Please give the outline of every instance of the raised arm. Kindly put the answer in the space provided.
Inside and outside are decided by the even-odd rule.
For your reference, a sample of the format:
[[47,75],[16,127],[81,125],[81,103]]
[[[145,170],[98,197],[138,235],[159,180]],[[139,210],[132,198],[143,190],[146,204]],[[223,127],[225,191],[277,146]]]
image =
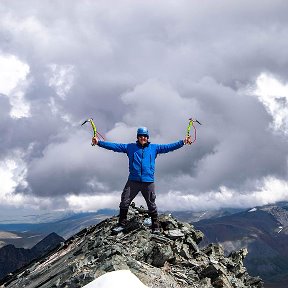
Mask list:
[[104,141],[101,141],[99,140],[95,137],[92,138],[92,142],[94,145],[98,145],[100,147],[110,150],[115,151],[113,152],[127,153],[127,144],[116,143]]
[[184,140],[180,140],[176,142],[168,144],[158,144],[157,147],[157,152],[158,154],[167,153],[178,149],[182,147],[187,144],[191,144],[191,137],[186,137]]

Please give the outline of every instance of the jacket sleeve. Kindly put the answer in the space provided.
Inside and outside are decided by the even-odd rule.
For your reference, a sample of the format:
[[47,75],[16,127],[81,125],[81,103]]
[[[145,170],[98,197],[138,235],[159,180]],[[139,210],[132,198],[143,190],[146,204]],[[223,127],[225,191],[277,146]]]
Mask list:
[[104,141],[98,141],[98,146],[106,149],[111,150],[115,152],[118,152],[127,153],[127,144],[116,143]]
[[156,150],[157,154],[167,153],[178,149],[182,147],[183,147],[184,143],[184,141],[183,140],[179,140],[178,142],[167,144],[157,144],[157,146]]

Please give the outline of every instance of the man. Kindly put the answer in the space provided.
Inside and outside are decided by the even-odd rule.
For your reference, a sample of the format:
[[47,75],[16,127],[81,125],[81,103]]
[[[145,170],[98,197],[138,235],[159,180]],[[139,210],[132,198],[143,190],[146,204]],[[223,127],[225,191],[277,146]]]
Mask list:
[[174,143],[168,144],[152,144],[148,141],[149,137],[149,133],[147,127],[142,127],[137,129],[137,139],[136,143],[123,144],[101,141],[94,137],[91,139],[93,144],[106,149],[127,154],[129,161],[129,175],[128,180],[124,188],[121,196],[119,221],[118,222],[118,231],[123,230],[127,221],[127,215],[129,206],[140,190],[147,204],[148,209],[152,222],[152,233],[160,233],[160,225],[159,225],[157,208],[155,201],[156,197],[155,192],[154,178],[155,166],[155,160],[158,154],[167,153],[183,147],[183,145],[192,143],[191,138],[187,136],[184,140],[180,140]]

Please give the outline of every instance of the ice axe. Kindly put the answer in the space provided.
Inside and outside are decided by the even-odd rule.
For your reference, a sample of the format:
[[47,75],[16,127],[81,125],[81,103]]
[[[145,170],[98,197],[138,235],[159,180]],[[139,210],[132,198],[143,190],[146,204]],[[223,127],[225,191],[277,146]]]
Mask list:
[[193,120],[195,119],[189,118],[189,123],[188,123],[186,136],[189,137],[191,137],[190,133],[191,131],[192,126],[194,130],[194,139],[191,143],[190,145],[196,141],[196,134],[197,136],[196,130],[196,126],[195,128],[194,123],[199,123],[197,124],[202,125],[197,119]]
[[[93,120],[93,118],[90,118],[86,120],[80,125],[82,126],[89,122],[91,124],[93,131],[93,137],[95,137],[99,139],[99,138],[103,138],[101,139],[105,140],[103,136],[98,132],[95,124]],[[95,144],[93,143],[90,144],[93,146],[95,146]]]

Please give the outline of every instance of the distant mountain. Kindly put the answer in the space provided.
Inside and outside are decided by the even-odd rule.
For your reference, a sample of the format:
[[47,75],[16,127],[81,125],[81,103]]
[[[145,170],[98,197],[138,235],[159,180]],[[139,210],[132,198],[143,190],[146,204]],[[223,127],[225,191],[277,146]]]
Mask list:
[[43,256],[56,247],[59,246],[60,243],[65,241],[65,239],[59,236],[55,233],[51,233],[31,249],[17,248],[12,244],[4,246],[0,250],[0,279],[4,277],[8,274],[20,268],[29,263],[33,260]]
[[[144,284],[148,287],[199,288],[225,287],[258,288],[263,287],[262,280],[258,277],[251,277],[243,265],[243,260],[246,255],[246,249],[234,251],[226,257],[221,246],[214,244],[209,245],[201,249],[198,245],[203,237],[203,233],[187,223],[181,222],[170,215],[159,215],[161,230],[159,234],[153,234],[150,227],[145,225],[147,214],[145,210],[129,207],[129,213],[128,222],[124,230],[117,234],[113,229],[118,221],[118,217],[112,217],[105,220],[96,225],[89,226],[68,239],[61,246],[50,253],[34,261],[17,272],[0,281],[0,286],[8,288],[23,287],[36,288],[64,287],[79,288],[93,281],[100,276],[108,272],[120,270],[130,270]],[[125,287],[125,283],[118,283],[120,287]]]
[[47,236],[42,240],[34,246],[32,247],[31,252],[36,255],[37,255],[37,258],[42,256],[48,252],[52,250],[62,242],[66,241],[65,240],[64,238],[60,236],[53,232]]
[[240,212],[245,210],[246,209],[226,208],[220,208],[222,209],[213,210],[209,210],[197,212],[191,211],[172,211],[170,212],[173,216],[182,221],[191,222],[197,222],[201,220],[208,219],[219,218],[217,217],[227,216]]
[[[66,239],[78,232],[84,228],[98,223],[109,216],[117,215],[118,211],[110,209],[103,209],[96,212],[82,213],[66,213],[58,214],[54,217],[47,213],[45,217],[42,214],[39,220],[35,215],[28,217],[29,223],[24,222],[16,223],[16,219],[12,219],[12,223],[9,223],[7,219],[0,224],[0,247],[11,244],[19,248],[31,248],[48,234],[54,232]],[[21,219],[23,219],[22,215]]]
[[51,233],[40,233],[36,231],[31,231],[33,232],[27,231],[20,232],[12,231],[0,231],[0,248],[1,248],[7,245],[12,245],[16,247],[17,248],[22,248],[29,249],[31,248],[44,238]]
[[[230,215],[217,218],[201,220],[192,224],[205,233],[205,237],[202,243],[204,245],[208,243],[214,242],[222,244],[226,253],[230,253],[232,250],[244,248],[248,248],[248,255],[245,260],[245,264],[249,272],[253,275],[260,275],[268,285],[264,287],[287,287],[288,277],[288,205],[285,201],[276,205],[268,205],[261,207],[255,207],[245,211]],[[286,284],[280,284],[281,282]]]
[[55,222],[62,219],[67,218],[72,215],[76,213],[70,210],[58,211],[45,211],[29,209],[18,208],[13,210],[14,209],[2,208],[1,206],[0,215],[0,224],[12,224],[27,223],[31,224],[42,223]]

